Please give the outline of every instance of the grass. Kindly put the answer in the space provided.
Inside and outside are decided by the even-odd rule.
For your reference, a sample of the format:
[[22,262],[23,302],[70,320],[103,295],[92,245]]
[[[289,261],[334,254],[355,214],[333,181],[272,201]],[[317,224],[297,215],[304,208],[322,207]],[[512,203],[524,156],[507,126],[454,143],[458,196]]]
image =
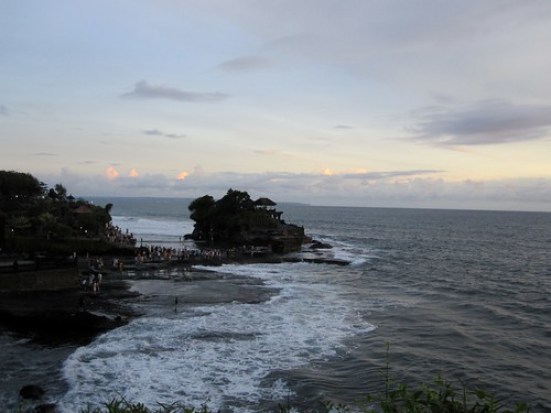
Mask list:
[[496,399],[492,394],[481,389],[469,390],[462,384],[458,390],[450,383],[437,376],[432,386],[424,385],[416,389],[409,389],[406,384],[401,384],[388,388],[383,394],[375,396],[367,396],[365,401],[367,408],[362,410],[365,412],[399,413],[397,412],[418,413],[526,413],[530,411],[526,403],[517,403],[512,407],[508,407],[504,401]]
[[79,413],[213,413],[205,404],[199,408],[191,407],[186,407],[178,403],[164,404],[159,403],[159,407],[157,409],[153,410],[140,403],[131,403],[121,397],[113,399],[105,403],[103,408],[89,408],[81,409]]

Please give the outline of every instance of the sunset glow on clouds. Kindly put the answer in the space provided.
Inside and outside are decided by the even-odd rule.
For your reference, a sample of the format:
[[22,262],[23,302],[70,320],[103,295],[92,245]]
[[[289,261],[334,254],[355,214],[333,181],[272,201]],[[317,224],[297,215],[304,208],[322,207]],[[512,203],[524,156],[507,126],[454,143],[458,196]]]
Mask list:
[[105,175],[106,179],[110,181],[114,180],[118,178],[120,174],[119,173],[114,167],[110,166],[110,168],[109,166],[105,172]]
[[185,171],[183,171],[178,174],[177,179],[182,181],[186,179],[189,175],[189,173]]
[[6,0],[0,6],[0,34],[4,42],[0,72],[0,168],[32,173],[47,184],[63,183],[74,195],[100,195],[196,197],[208,193],[220,196],[230,187],[281,200],[327,205],[403,206],[551,210],[551,55],[547,49],[551,31],[551,1],[532,2],[407,0],[335,3],[331,0],[281,0],[267,7],[263,2],[233,1],[230,7],[222,0],[86,2],[53,0],[44,8],[42,2]]

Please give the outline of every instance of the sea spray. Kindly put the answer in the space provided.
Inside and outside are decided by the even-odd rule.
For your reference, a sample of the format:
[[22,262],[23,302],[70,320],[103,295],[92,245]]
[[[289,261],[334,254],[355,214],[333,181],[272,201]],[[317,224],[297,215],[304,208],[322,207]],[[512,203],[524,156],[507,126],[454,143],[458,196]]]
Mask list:
[[64,410],[69,411],[86,402],[97,404],[117,394],[153,407],[158,402],[181,401],[189,405],[199,406],[206,402],[214,409],[249,406],[266,402],[284,400],[292,391],[281,378],[270,379],[270,373],[285,371],[309,365],[314,361],[326,360],[335,356],[345,339],[371,331],[374,327],[358,314],[366,308],[356,306],[347,285],[331,277],[331,267],[321,265],[297,263],[293,264],[226,265],[215,270],[227,277],[248,276],[262,279],[268,287],[279,290],[269,301],[253,304],[228,303],[188,308],[175,316],[159,317],[145,316],[119,329],[106,333],[89,346],[78,349],[64,364],[64,374],[71,387],[63,401]]

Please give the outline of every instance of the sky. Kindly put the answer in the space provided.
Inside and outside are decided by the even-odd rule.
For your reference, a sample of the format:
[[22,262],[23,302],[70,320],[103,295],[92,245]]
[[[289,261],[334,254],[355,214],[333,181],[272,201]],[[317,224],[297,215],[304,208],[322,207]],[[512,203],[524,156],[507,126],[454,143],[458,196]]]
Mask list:
[[278,202],[302,202],[319,205],[551,211],[551,1],[545,0],[178,0],[1,0],[0,5],[0,170],[27,171],[51,187],[60,182],[74,196],[163,196],[192,198],[208,194],[218,198],[230,188],[248,191],[253,198],[267,196]]

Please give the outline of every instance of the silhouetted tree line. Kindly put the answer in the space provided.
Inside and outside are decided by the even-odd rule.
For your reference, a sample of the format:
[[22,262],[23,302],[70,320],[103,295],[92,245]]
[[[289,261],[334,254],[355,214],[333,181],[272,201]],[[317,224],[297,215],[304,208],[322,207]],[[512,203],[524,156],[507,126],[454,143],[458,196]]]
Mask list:
[[276,204],[272,202],[265,202],[253,201],[248,193],[244,191],[229,189],[225,196],[218,200],[209,195],[205,195],[192,201],[188,207],[191,219],[195,221],[194,230],[190,237],[197,241],[203,241],[213,244],[237,245],[242,244],[255,245],[261,245],[266,243],[266,237],[270,230],[276,231],[284,224],[279,218],[282,213],[268,207]]
[[96,206],[82,199],[76,199],[70,195],[62,184],[56,184],[52,189],[30,174],[12,171],[0,171],[0,247],[4,250],[12,248],[16,239],[24,238],[36,240],[44,239],[50,241],[55,241],[79,238],[104,237],[106,226],[111,220],[110,212],[111,204],[102,207]]

